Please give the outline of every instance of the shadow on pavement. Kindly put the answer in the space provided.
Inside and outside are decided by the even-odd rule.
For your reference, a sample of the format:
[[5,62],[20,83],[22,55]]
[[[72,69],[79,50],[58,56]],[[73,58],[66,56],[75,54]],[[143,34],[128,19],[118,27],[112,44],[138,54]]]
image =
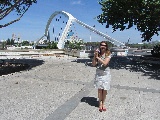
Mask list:
[[131,72],[142,72],[144,76],[148,76],[153,79],[160,80],[160,75],[159,77],[160,71],[160,65],[158,64],[153,64],[149,63],[144,60],[142,60],[140,56],[125,56],[127,57],[115,56],[117,57],[112,57],[109,65],[110,67],[110,69],[118,69],[116,70],[124,69],[129,70]]
[[[118,69],[116,70],[124,69],[129,70],[131,72],[142,72],[144,76],[148,76],[153,79],[160,80],[160,64],[154,64],[148,63],[142,60],[140,60],[140,56],[113,56],[110,61],[109,65],[110,69]],[[76,60],[71,62],[83,63],[87,66],[91,66],[92,68],[91,61],[92,63],[92,59],[87,59],[79,58]]]
[[93,97],[83,97],[81,100],[81,102],[83,102],[87,103],[92,106],[99,107],[99,101],[98,103],[97,98]]
[[87,66],[93,67],[92,66],[92,57],[91,59],[87,58],[78,58],[75,60],[71,62],[83,63]]
[[44,62],[43,60],[33,59],[1,59],[0,62],[0,76],[9,74],[21,71],[28,70],[32,69],[32,68],[43,64]]

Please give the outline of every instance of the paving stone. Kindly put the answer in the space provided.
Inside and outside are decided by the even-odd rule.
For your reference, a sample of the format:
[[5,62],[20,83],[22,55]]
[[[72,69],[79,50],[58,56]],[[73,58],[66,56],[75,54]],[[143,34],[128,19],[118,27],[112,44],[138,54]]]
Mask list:
[[112,68],[111,71],[112,79],[111,84],[111,88],[108,92],[106,102],[107,112],[99,112],[98,108],[97,89],[93,88],[93,83],[95,71],[96,68],[88,66],[86,66],[84,62],[78,62],[75,57],[67,57],[59,58],[52,56],[43,56],[35,58],[29,58],[32,59],[41,60],[42,64],[36,65],[38,64],[30,63],[34,66],[28,70],[14,73],[8,75],[0,76],[0,120],[55,120],[75,120],[118,120],[160,120],[159,110],[160,106],[160,80],[156,79],[148,74],[144,74],[143,72],[139,71],[130,71],[129,68],[125,69],[125,68],[117,70]]

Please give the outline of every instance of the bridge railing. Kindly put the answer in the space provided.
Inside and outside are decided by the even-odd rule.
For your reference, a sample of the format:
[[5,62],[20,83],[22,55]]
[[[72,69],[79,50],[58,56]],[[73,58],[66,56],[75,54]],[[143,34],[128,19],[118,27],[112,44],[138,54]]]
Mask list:
[[75,19],[77,20],[75,21],[84,27],[92,31],[106,39],[110,42],[116,45],[120,45],[118,44],[122,45],[126,45],[125,44],[119,41],[114,39],[107,35],[95,29],[95,28],[88,25],[84,23],[79,20]]

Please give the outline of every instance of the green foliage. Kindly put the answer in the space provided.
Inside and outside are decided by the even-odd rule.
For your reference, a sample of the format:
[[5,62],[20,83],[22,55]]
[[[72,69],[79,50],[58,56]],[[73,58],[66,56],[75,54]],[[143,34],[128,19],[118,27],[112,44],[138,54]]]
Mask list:
[[19,21],[24,14],[29,8],[32,4],[37,2],[37,0],[0,0],[0,20],[4,19],[4,18],[13,12],[16,14],[17,14],[18,18],[14,20],[11,20],[10,22],[3,24],[5,25],[0,25],[0,28],[5,27],[15,22]]
[[45,49],[58,49],[57,44],[58,43],[53,41],[49,43],[47,48]]
[[68,41],[66,42],[65,43],[65,48],[75,49],[80,50],[83,48],[84,43],[82,41],[78,42],[77,41],[73,42]]
[[8,38],[6,42],[6,45],[11,45],[11,42],[9,38]]
[[158,45],[154,46],[153,50],[151,50],[151,52],[152,56],[157,57],[159,57],[160,59],[160,44],[156,44]]
[[3,41],[2,44],[2,48],[0,49],[6,49],[6,41]]
[[14,41],[15,40],[11,39],[11,45],[14,45]]
[[9,37],[6,41],[6,45],[14,45],[14,40],[13,39],[9,39]]
[[[108,46],[108,48],[110,48],[114,46],[114,44],[110,42],[107,42]],[[116,46],[115,45],[115,47],[116,47]]]
[[112,27],[114,32],[115,31],[118,29],[120,29],[120,31],[123,31],[124,29],[128,29],[134,26],[134,24],[137,28],[142,34],[143,41],[151,41],[153,35],[159,35],[158,32],[159,30],[160,32],[160,0],[153,0],[155,1],[149,0],[100,0],[99,4],[102,6],[102,14],[101,14],[98,16],[97,17],[99,23],[106,24],[106,28],[109,28],[110,24]]
[[22,44],[22,46],[29,46],[29,42],[28,41],[24,41],[20,44]]

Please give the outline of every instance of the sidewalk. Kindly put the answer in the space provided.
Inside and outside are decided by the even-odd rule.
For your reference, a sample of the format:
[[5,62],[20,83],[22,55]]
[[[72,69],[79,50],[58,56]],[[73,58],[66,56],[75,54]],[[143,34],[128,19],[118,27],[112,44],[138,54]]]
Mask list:
[[97,94],[97,90],[93,86],[93,81],[96,68],[84,65],[84,60],[78,61],[74,58],[71,57],[67,58],[59,57],[61,58],[56,58],[52,56],[46,56],[38,59],[43,60],[43,64],[39,64],[26,71],[23,71],[8,75],[0,76],[0,120],[160,120],[160,81],[154,77],[137,70],[138,71],[133,70],[130,66],[126,64],[125,67],[111,67],[112,80],[111,84],[111,88],[108,92],[106,103],[107,108],[107,112],[99,112],[98,109]]

